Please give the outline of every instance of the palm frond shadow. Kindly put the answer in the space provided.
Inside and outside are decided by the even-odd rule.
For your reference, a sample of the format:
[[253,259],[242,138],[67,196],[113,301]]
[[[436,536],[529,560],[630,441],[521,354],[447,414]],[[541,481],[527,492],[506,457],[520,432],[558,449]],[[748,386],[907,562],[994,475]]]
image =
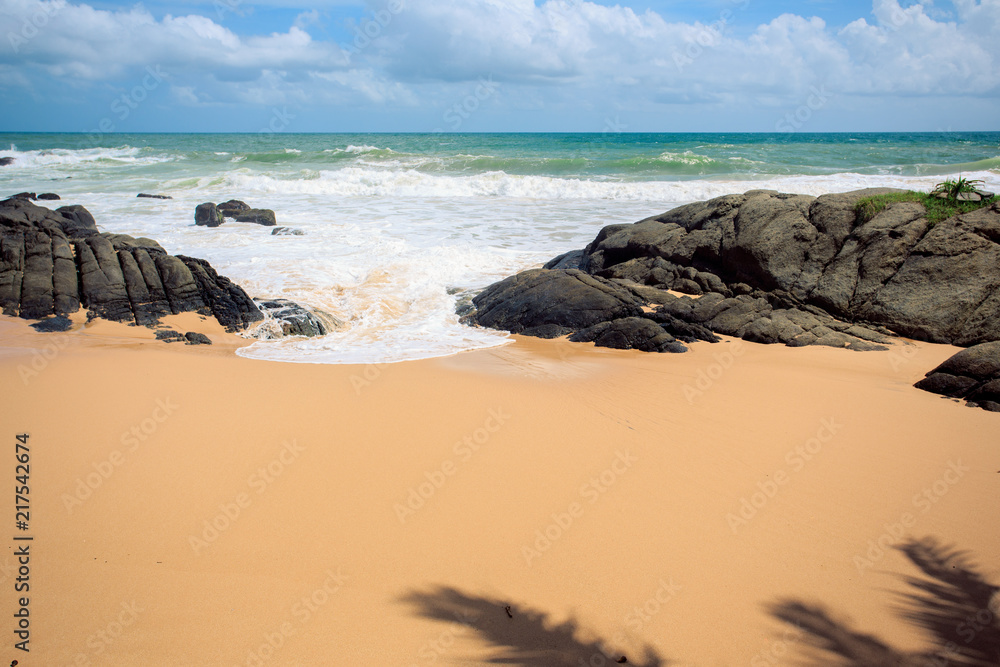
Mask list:
[[[560,624],[553,624],[547,614],[526,606],[495,599],[467,594],[454,588],[441,586],[427,591],[413,591],[401,597],[401,601],[414,607],[417,614],[423,617],[462,626],[452,626],[457,634],[468,629],[493,646],[494,654],[486,661],[491,664],[509,664],[527,667],[577,667],[581,665],[613,665],[622,657],[622,653],[616,653],[608,643],[599,639],[590,642],[579,639],[581,628],[572,618]],[[637,656],[627,656],[627,664],[648,667],[666,667],[669,663],[658,655],[652,647],[646,646],[642,660],[636,660]]]
[[825,665],[838,664],[847,667],[998,667],[1000,661],[1000,587],[990,584],[978,570],[967,553],[939,543],[933,537],[919,540],[911,540],[898,547],[925,576],[903,576],[911,590],[899,595],[901,602],[896,609],[900,616],[926,633],[933,640],[932,649],[920,652],[901,651],[873,636],[853,629],[849,623],[838,620],[821,606],[796,600],[782,600],[770,606],[770,613],[780,620],[796,627],[801,635],[804,651],[811,660],[805,664]]

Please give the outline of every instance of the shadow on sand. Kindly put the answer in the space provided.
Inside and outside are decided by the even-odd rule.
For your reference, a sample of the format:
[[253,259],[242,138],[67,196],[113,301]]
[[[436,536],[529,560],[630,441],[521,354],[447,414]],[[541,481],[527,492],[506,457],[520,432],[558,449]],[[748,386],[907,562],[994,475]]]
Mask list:
[[978,570],[967,553],[939,543],[933,538],[909,541],[898,548],[925,576],[903,576],[911,590],[901,595],[896,610],[900,616],[929,635],[933,641],[933,649],[916,653],[901,651],[868,634],[863,633],[834,618],[822,607],[797,600],[781,600],[768,609],[778,619],[794,626],[802,641],[805,664],[856,667],[998,667],[1000,659],[1000,587],[990,584]]
[[[603,639],[586,642],[578,638],[581,629],[573,619],[557,625],[552,623],[546,614],[528,607],[498,600],[470,595],[449,587],[439,587],[425,592],[415,591],[402,596],[402,601],[415,607],[416,613],[422,617],[452,623],[450,637],[443,635],[437,641],[422,649],[440,655],[454,649],[454,638],[468,632],[477,634],[478,638],[490,644],[495,653],[486,661],[491,664],[508,664],[526,667],[570,667],[615,665],[625,656]],[[669,664],[647,645],[644,656],[627,656],[627,664],[645,667],[665,667]]]

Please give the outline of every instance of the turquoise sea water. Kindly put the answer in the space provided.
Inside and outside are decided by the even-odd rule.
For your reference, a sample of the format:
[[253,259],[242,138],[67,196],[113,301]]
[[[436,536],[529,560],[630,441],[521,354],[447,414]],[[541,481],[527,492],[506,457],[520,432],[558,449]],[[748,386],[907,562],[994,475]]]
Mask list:
[[[0,134],[0,156],[15,157],[14,164],[0,168],[0,195],[23,191],[56,192],[69,202],[88,206],[104,230],[156,238],[171,252],[203,257],[256,296],[285,296],[324,309],[345,322],[343,329],[322,339],[264,341],[249,348],[246,355],[280,360],[323,363],[392,361],[438,355],[503,343],[504,335],[461,326],[454,315],[455,291],[477,288],[571,248],[582,247],[606,224],[632,222],[684,203],[760,187],[814,195],[874,186],[929,189],[948,175],[984,179],[990,189],[1000,189],[1000,133],[854,134],[607,134]],[[192,225],[195,205],[232,198],[275,211],[280,224],[303,229],[305,236],[275,237],[262,227],[231,222],[213,231]],[[138,192],[167,194],[172,200],[135,199]]]

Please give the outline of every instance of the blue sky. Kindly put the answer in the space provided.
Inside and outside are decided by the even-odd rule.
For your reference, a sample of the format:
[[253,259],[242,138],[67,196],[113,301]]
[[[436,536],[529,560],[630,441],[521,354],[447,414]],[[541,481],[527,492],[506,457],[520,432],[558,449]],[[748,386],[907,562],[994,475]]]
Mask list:
[[767,1],[763,0],[636,0],[617,3],[574,0],[156,0],[139,3],[65,0],[0,0],[0,130],[115,132],[161,131],[316,132],[391,131],[908,131],[1000,130],[1000,0]]

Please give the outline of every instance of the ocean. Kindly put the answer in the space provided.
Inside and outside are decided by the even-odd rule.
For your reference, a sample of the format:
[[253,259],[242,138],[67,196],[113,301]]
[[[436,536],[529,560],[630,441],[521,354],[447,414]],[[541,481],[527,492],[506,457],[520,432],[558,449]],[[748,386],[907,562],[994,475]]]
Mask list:
[[[455,314],[456,298],[516,272],[539,265],[557,254],[586,245],[604,225],[633,222],[686,203],[759,188],[814,195],[880,186],[928,190],[945,178],[960,175],[985,181],[988,189],[1000,192],[1000,133],[854,134],[646,134],[609,132],[593,134],[0,134],[0,157],[15,157],[14,164],[0,168],[0,197],[22,191],[55,192],[67,203],[83,204],[94,214],[101,230],[157,239],[170,253],[201,257],[256,297],[284,297],[326,311],[344,323],[338,330],[322,338],[261,340],[239,351],[245,357],[301,363],[384,363],[439,356],[506,343],[506,334],[463,326]],[[279,224],[304,231],[302,236],[272,236],[270,228],[230,221],[215,229],[194,226],[194,208],[202,202],[234,199],[274,210]],[[170,195],[170,200],[135,198],[139,192]]]

